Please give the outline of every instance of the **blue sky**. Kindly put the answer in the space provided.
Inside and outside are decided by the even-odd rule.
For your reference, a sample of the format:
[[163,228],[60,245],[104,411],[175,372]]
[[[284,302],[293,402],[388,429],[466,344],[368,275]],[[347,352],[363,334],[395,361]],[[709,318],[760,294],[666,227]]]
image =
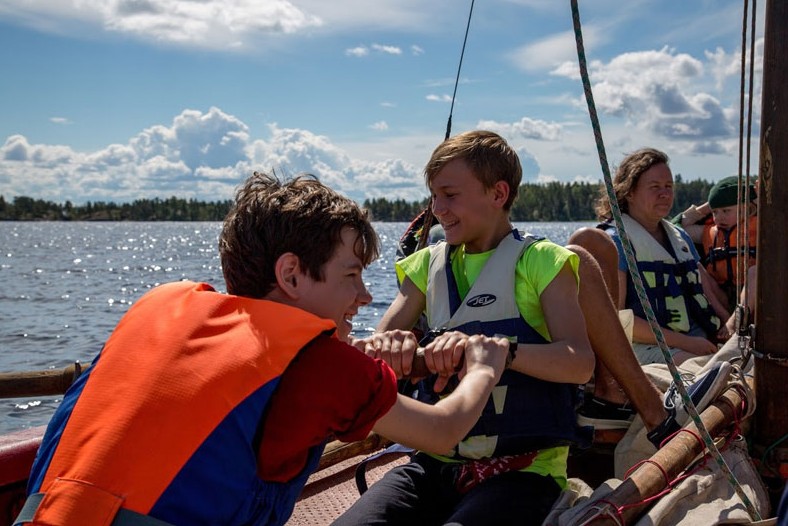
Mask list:
[[[470,4],[470,0],[75,0],[3,0],[0,7],[0,193],[7,201],[21,195],[61,202],[115,201],[174,196],[210,200],[231,198],[238,183],[253,171],[310,172],[356,200],[379,197],[414,199],[426,197],[421,171],[433,148],[443,139]],[[670,154],[673,171],[688,179],[714,180],[737,173],[742,2],[722,0],[580,0],[580,7],[591,77],[609,160],[614,166],[627,153],[645,145],[660,148]],[[452,133],[483,127],[503,134],[521,155],[525,181],[599,181],[602,176],[580,82],[568,0],[479,0],[475,4],[454,111]],[[757,172],[763,13],[759,5],[751,171]]]

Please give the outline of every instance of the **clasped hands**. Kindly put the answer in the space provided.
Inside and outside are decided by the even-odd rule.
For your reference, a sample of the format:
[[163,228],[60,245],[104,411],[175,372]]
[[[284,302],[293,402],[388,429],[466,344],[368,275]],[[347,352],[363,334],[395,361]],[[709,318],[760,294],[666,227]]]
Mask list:
[[[414,382],[431,373],[438,375],[434,385],[435,392],[442,392],[451,377],[456,373],[461,380],[471,369],[478,367],[491,367],[497,380],[504,370],[509,350],[509,340],[502,337],[489,337],[478,335],[469,336],[459,331],[446,331],[438,335],[429,343],[422,348],[412,332],[403,330],[391,330],[374,334],[364,339],[355,340],[351,343],[370,357],[382,359],[393,369],[398,378],[409,378]],[[425,368],[419,367],[419,358],[422,354]]]

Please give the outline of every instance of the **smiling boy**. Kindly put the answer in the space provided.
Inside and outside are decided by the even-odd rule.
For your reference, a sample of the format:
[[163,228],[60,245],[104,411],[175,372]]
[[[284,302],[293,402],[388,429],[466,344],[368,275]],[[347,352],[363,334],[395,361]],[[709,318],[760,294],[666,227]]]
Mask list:
[[[431,330],[447,328],[471,334],[504,334],[512,340],[510,362],[477,424],[447,455],[417,453],[410,463],[393,469],[367,491],[335,524],[541,524],[566,482],[566,464],[569,445],[587,440],[576,424],[574,408],[577,385],[587,382],[595,363],[578,300],[578,255],[544,239],[521,235],[510,223],[509,213],[521,179],[521,167],[517,155],[497,133],[476,130],[450,138],[436,148],[424,171],[432,199],[432,211],[445,231],[445,241],[415,253],[397,263],[400,291],[378,325],[378,331],[407,330],[424,311]],[[440,399],[462,357],[454,348],[440,344],[443,352],[435,357],[436,374],[419,384],[419,398],[433,402]],[[399,375],[409,373],[414,342],[390,338],[401,333],[384,332],[372,338],[366,350],[389,361]]]
[[[372,299],[362,280],[362,271],[379,253],[378,239],[364,210],[311,177],[303,176],[284,183],[269,175],[254,173],[239,190],[220,237],[219,248],[228,295],[219,293],[206,283],[176,282],[153,288],[128,310],[91,366],[69,390],[48,427],[29,479],[29,498],[16,523],[102,525],[118,520],[150,525],[251,524],[284,524],[330,436],[349,441],[363,439],[372,429],[393,440],[429,451],[446,452],[471,428],[502,371],[509,342],[501,338],[443,336],[435,345],[451,343],[464,358],[463,378],[457,390],[435,407],[397,395],[395,374],[384,362],[372,359],[348,344],[352,317]],[[424,350],[430,357],[435,344]]]

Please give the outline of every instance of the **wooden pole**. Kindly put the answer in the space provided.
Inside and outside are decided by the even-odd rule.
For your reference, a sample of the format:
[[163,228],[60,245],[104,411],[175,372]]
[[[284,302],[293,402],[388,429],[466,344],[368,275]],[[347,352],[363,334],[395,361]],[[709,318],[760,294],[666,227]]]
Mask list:
[[[44,396],[63,394],[88,366],[82,366],[78,361],[61,369],[54,369],[14,372],[0,373],[0,399],[9,398]],[[422,377],[430,374],[425,363],[423,350],[419,349],[414,358],[411,376],[416,377]]]
[[757,457],[769,450],[770,456],[761,470],[761,475],[784,478],[788,476],[788,442],[778,443],[788,430],[788,411],[785,404],[788,399],[788,333],[784,325],[788,319],[788,244],[785,240],[785,228],[788,223],[788,87],[788,68],[784,65],[788,55],[788,3],[783,0],[767,0],[766,6],[760,146],[758,210],[756,333],[754,340],[757,411],[755,416],[753,456]]
[[[613,526],[621,524],[618,519],[623,517],[625,524],[632,524],[651,503],[638,504],[651,497],[655,496],[667,487],[668,481],[674,480],[706,448],[698,438],[687,432],[681,432],[676,435],[652,456],[648,462],[642,464],[608,496],[604,499],[619,509],[624,506],[632,506],[624,509],[619,516],[608,504],[598,509],[590,509],[578,519],[577,524],[609,525]],[[704,425],[712,436],[717,436],[741,416],[738,408],[742,407],[743,397],[737,389],[730,387],[717,401],[705,409],[700,416]],[[693,422],[684,428],[697,435],[698,431]],[[746,408],[741,412],[746,414]]]
[[83,372],[83,367],[78,361],[61,369],[55,369],[21,372],[0,373],[0,398],[9,398],[56,395],[65,393],[68,388],[79,376]]

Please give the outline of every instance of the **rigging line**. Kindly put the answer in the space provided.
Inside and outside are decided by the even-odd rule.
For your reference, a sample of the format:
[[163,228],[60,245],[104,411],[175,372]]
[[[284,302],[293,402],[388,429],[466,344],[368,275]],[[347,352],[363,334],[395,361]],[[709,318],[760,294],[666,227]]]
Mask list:
[[449,138],[451,134],[452,117],[461,70],[471,21],[475,0],[471,0],[470,10],[467,21],[465,34],[464,38],[454,87],[446,130],[445,139]]
[[673,381],[690,416],[700,433],[704,443],[720,469],[726,476],[729,483],[746,508],[750,516],[755,520],[761,520],[760,515],[723,458],[700,418],[696,408],[689,396],[666,344],[663,332],[657,321],[644,288],[642,280],[637,268],[631,243],[626,233],[613,187],[598,118],[591,89],[584,48],[578,5],[578,0],[570,0],[580,73],[598,152],[612,214],[619,231],[629,271],[638,296],[656,340],[671,374]]
[[[743,223],[744,229],[739,229],[737,235],[743,237],[744,243],[739,245],[737,239],[737,246],[743,247],[746,251],[743,258],[740,251],[737,255],[738,260],[741,261],[742,289],[745,299],[745,307],[747,304],[747,295],[749,286],[748,279],[748,267],[744,266],[749,262],[749,223],[751,219],[749,212],[750,202],[750,154],[751,142],[752,122],[754,63],[755,38],[756,20],[756,0],[752,0],[751,30],[750,51],[750,61],[748,95],[748,120],[747,124],[745,185],[743,191],[746,208],[739,206],[742,212],[744,219]],[[736,293],[741,294],[738,288]],[[740,192],[741,190],[741,180],[740,182]]]
[[[444,140],[448,140],[451,135],[452,119],[453,111],[464,57],[475,0],[471,0],[470,10],[468,15],[464,37],[453,91],[451,103]],[[432,199],[431,196],[427,203],[427,208],[423,211],[424,216],[421,235],[418,239],[417,250],[427,246],[429,239],[429,231],[433,223],[434,218],[432,212]]]
[[[741,73],[740,102],[739,137],[739,166],[737,192],[738,203],[750,203],[749,189],[750,177],[751,138],[754,72],[754,58],[756,19],[756,0],[752,2],[751,26],[750,35],[749,82],[747,94],[747,125],[746,142],[744,138],[745,86],[747,55],[747,40],[748,0],[744,0],[742,24]],[[750,259],[748,250],[749,244],[749,216],[747,207],[737,206],[737,237],[736,284],[737,300],[740,296],[743,288],[746,295],[747,281],[747,271],[743,259]],[[742,258],[741,247],[747,251]],[[746,154],[743,154],[743,142],[746,146]],[[746,165],[743,173],[742,168],[743,161]]]
[[743,169],[744,131],[745,95],[746,63],[747,35],[748,5],[748,0],[744,0],[743,5],[741,47],[740,97],[739,126],[738,157],[737,200],[736,225],[737,223],[737,253],[734,283],[737,293],[736,299],[738,304],[741,284],[741,270],[740,259],[738,255],[741,227],[743,223],[742,208],[740,205],[741,201]]

